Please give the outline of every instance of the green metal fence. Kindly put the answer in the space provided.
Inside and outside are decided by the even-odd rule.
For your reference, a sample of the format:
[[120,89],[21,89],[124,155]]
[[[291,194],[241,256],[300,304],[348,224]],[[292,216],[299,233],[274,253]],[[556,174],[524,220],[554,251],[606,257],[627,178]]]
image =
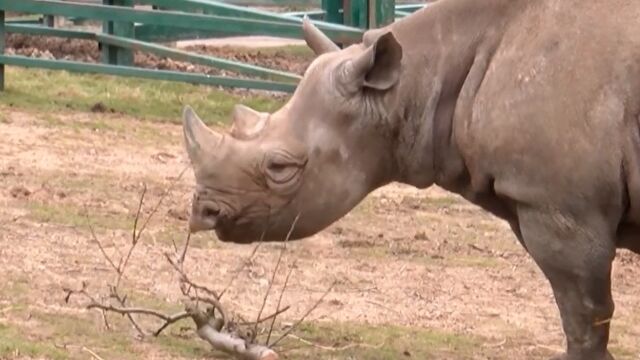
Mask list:
[[[420,8],[423,4],[395,6],[394,0],[321,0],[321,10],[278,13],[212,0],[103,0],[99,3],[91,0],[77,1],[45,0],[0,0],[0,89],[4,89],[4,69],[6,65],[128,76],[230,87],[235,87],[290,92],[294,90],[300,77],[295,74],[210,56],[194,54],[151,42],[163,42],[190,38],[257,34],[287,38],[302,39],[302,18],[305,14],[328,36],[337,43],[344,44],[359,42],[365,29],[385,25]],[[101,46],[101,63],[87,63],[74,61],[45,59],[5,54],[5,36],[8,32],[98,41]],[[243,78],[141,68],[134,66],[133,51],[143,51],[174,59],[236,72],[253,78]],[[102,21],[102,33],[52,27],[52,16]],[[4,12],[11,12],[44,15],[40,18],[25,18],[6,21]],[[310,0],[259,0],[285,4],[293,2],[306,3]],[[153,8],[136,8],[135,5],[149,5]]]

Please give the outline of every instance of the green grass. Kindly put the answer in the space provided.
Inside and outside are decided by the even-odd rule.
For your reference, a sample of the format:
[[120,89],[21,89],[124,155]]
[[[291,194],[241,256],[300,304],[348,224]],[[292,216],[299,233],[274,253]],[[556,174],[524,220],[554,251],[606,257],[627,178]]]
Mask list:
[[[117,325],[117,329],[105,330],[102,324],[87,317],[83,317],[67,314],[53,314],[37,310],[30,310],[28,320],[22,324],[0,325],[0,358],[6,358],[17,353],[29,356],[56,360],[61,359],[86,359],[88,354],[81,349],[85,347],[91,349],[106,358],[115,358],[125,360],[139,358],[136,354],[133,344],[134,340],[129,332],[130,327],[124,325],[124,319],[110,318],[112,327]],[[24,313],[21,317],[26,317]]]
[[[33,201],[26,204],[29,211],[28,217],[32,220],[43,223],[50,223],[66,225],[78,228],[88,229],[88,221],[83,209],[75,206],[64,204],[51,204]],[[96,228],[115,229],[131,229],[133,225],[133,218],[123,214],[100,214],[93,211],[89,216],[92,226]]]
[[[99,352],[108,358],[129,359],[138,359],[132,345],[133,340],[130,334],[129,327],[122,326],[116,331],[105,331],[102,324],[96,321],[81,317],[67,314],[53,314],[35,311],[31,313],[34,320],[45,330],[43,343],[52,342],[56,343],[81,345]],[[87,354],[79,354],[70,358],[86,358]],[[110,319],[113,323],[115,317],[111,315]],[[124,322],[124,319],[119,319],[119,322]]]
[[345,323],[306,323],[294,333],[298,336],[317,345],[333,348],[335,350],[326,350],[306,345],[294,339],[287,339],[283,345],[283,349],[292,349],[286,352],[291,354],[293,358],[301,358],[312,355],[322,358],[341,359],[374,359],[379,360],[407,358],[416,359],[427,359],[449,357],[455,356],[456,359],[470,359],[481,340],[476,338],[429,329],[411,328],[391,325],[383,326],[368,326],[363,324]]
[[10,359],[15,355],[34,357],[44,357],[48,359],[57,360],[67,359],[65,352],[57,348],[52,344],[45,343],[37,341],[33,341],[25,336],[23,331],[17,328],[0,323],[0,359]]
[[[152,340],[156,346],[157,344],[164,351],[175,356],[179,356],[187,358],[202,358],[221,359],[219,352],[215,352],[216,356],[211,357],[210,354],[214,353],[209,344],[201,340],[195,335],[187,337],[179,336],[175,331],[170,334],[162,334],[158,337]],[[188,320],[184,323],[191,322],[188,326],[193,326],[192,321]]]
[[0,105],[11,106],[38,112],[67,111],[90,111],[95,104],[102,103],[109,110],[146,120],[150,120],[177,123],[181,122],[181,113],[184,105],[191,105],[208,124],[219,124],[228,122],[233,106],[239,102],[261,111],[273,111],[284,104],[284,97],[276,97],[264,95],[249,95],[244,97],[212,87],[194,85],[183,83],[89,74],[81,74],[57,71],[8,67],[6,77],[6,91],[0,94]]

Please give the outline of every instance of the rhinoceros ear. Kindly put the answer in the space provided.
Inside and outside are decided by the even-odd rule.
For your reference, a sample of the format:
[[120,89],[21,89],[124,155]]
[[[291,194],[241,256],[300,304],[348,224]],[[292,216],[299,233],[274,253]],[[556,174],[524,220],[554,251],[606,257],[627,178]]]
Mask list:
[[241,104],[234,105],[234,107],[232,115],[233,121],[232,127],[230,131],[232,136],[238,139],[246,140],[256,137],[265,127],[269,117],[269,113],[256,111],[248,107]]
[[403,54],[402,48],[391,31],[377,37],[370,46],[355,58],[345,63],[341,70],[341,77],[345,87],[352,90],[359,90],[364,87],[379,90],[387,90],[396,84],[399,79]]
[[214,150],[220,143],[223,136],[209,129],[193,110],[190,106],[185,106],[183,112],[183,131],[186,150],[192,163],[195,164],[200,162],[206,155]]

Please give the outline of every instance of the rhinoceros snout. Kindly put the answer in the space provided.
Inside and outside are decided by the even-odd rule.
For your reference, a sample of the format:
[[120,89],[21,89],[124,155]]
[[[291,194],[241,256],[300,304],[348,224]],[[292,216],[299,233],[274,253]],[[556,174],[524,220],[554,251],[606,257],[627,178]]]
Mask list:
[[214,230],[218,225],[220,221],[221,213],[220,209],[214,205],[208,204],[194,204],[191,216],[189,220],[189,231],[192,233],[196,233],[202,231]]

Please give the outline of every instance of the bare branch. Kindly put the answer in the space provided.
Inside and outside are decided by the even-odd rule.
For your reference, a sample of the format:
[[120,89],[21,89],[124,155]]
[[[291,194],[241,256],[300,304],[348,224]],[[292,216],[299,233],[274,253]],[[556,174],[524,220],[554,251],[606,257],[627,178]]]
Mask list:
[[181,267],[181,269],[183,265],[185,260],[188,248],[190,244],[191,232],[188,232],[187,235],[182,251],[179,258],[179,263]]
[[84,351],[88,353],[96,360],[105,360],[102,358],[94,352],[88,348],[83,346],[82,349]]
[[147,187],[145,183],[143,183],[143,188],[139,201],[138,207],[137,209],[133,227],[132,232],[132,244],[136,244],[139,239],[139,237],[137,231],[138,224],[144,201],[144,198],[147,191]]
[[286,251],[286,246],[289,239],[296,225],[298,220],[299,220],[300,214],[298,213],[292,224],[286,237],[274,269],[272,275],[271,281],[269,282],[267,290],[263,298],[263,301],[261,307],[257,316],[255,325],[254,332],[257,333],[258,321],[260,318],[264,309],[267,300],[272,287],[280,264],[285,251]]
[[[180,275],[180,282],[189,286],[189,288],[181,287],[182,295],[188,296],[191,300],[204,302],[214,306],[215,309],[218,310],[225,325],[228,319],[229,319],[228,314],[220,302],[220,297],[215,291],[194,282],[186,275],[181,266],[174,262],[168,254],[164,254],[169,262]],[[197,291],[201,291],[209,295],[209,297],[196,296],[190,295],[190,289],[193,289]]]
[[[126,296],[121,296],[117,293],[118,289],[114,287],[111,290],[111,297],[116,299],[120,305],[120,306],[125,307],[126,305]],[[133,317],[132,313],[127,313],[126,315],[132,325],[133,325],[140,335],[144,337],[146,335],[142,328]]]
[[333,288],[337,282],[334,282],[325,292],[315,304],[293,325],[282,334],[280,338],[279,338],[271,344],[267,346],[271,348],[274,347],[285,338],[298,327],[307,316],[319,306],[322,301],[326,296]]
[[184,312],[178,313],[171,316],[169,316],[168,320],[167,318],[161,327],[156,330],[153,334],[154,338],[160,335],[162,331],[170,325],[174,323],[183,319],[191,317],[190,316],[186,311]]
[[384,342],[377,345],[373,345],[364,343],[360,343],[348,344],[344,346],[340,347],[332,347],[320,345],[307,340],[292,334],[288,334],[287,336],[297,340],[303,343],[323,350],[330,351],[338,351],[338,352],[347,350],[351,348],[358,347],[363,347],[377,349],[383,346]]
[[138,231],[137,226],[142,212],[142,208],[147,189],[146,184],[143,184],[143,190],[140,199],[138,208],[136,213],[132,235],[132,244],[124,260],[118,265],[118,273],[119,275],[116,284],[116,288],[118,287],[124,274],[126,267],[134,249],[148,225],[150,221],[157,212],[162,203],[178,182],[183,176],[186,171],[189,167],[187,165],[181,172],[172,182],[162,195]]
[[256,323],[258,323],[259,324],[275,318],[281,314],[289,310],[291,306],[286,306],[283,308],[278,310],[272,314],[257,320],[257,322],[248,322],[245,321],[239,324],[243,325],[252,325]]
[[275,323],[276,318],[279,311],[280,311],[280,307],[282,299],[289,281],[291,275],[295,267],[295,261],[294,263],[289,270],[285,279],[285,281],[277,303],[275,316],[273,316],[272,321],[270,325],[266,342],[268,344],[270,340],[271,336]]
[[[86,291],[87,283],[83,281],[82,284],[82,288],[79,290],[75,290],[63,287],[63,291],[65,291],[66,295],[64,299],[66,304],[69,302],[72,295],[81,295],[87,298],[92,303],[97,303],[94,297],[93,297]],[[106,311],[101,310],[101,314],[103,318],[104,324],[107,329],[111,328],[106,315]]]
[[121,258],[119,265],[117,270],[118,274],[115,286],[116,290],[118,288],[124,275],[127,266],[131,256],[135,248],[142,233],[142,231],[136,233],[137,229],[137,225],[141,214],[145,196],[147,191],[147,187],[146,184],[143,184],[143,189],[140,196],[139,203],[135,217],[133,230],[132,233],[132,241],[127,253],[124,259]]
[[185,167],[176,178],[172,181],[150,213],[146,220],[141,227],[138,233],[138,237],[143,233],[152,217],[154,216],[165,199],[168,195],[173,189],[178,182],[183,176],[185,172],[189,169],[189,166],[185,166]]
[[118,272],[119,270],[118,268],[110,257],[106,252],[101,243],[98,239],[90,219],[89,216],[89,212],[87,207],[85,203],[84,207],[85,211],[85,215],[88,227],[89,227],[91,235],[93,240],[98,246],[101,252],[104,257],[113,268],[114,270]]
[[[167,253],[165,256],[174,269],[179,273],[181,277],[181,281],[187,284],[194,289],[202,291],[215,298],[218,299],[220,298],[216,291],[210,289],[205,286],[197,284],[190,279],[186,274],[182,268],[174,261],[171,258]],[[188,293],[184,293],[184,295],[188,295]]]
[[249,257],[244,261],[234,274],[220,294],[220,298],[222,298],[237,278],[253,259],[253,258],[262,244],[267,231],[266,227],[262,233],[260,238]]
[[117,307],[112,305],[108,305],[97,303],[92,303],[87,306],[88,309],[95,309],[93,308],[101,309],[106,311],[118,313],[123,315],[136,314],[142,314],[156,317],[163,320],[167,321],[171,317],[154,310],[143,308],[131,308]]

